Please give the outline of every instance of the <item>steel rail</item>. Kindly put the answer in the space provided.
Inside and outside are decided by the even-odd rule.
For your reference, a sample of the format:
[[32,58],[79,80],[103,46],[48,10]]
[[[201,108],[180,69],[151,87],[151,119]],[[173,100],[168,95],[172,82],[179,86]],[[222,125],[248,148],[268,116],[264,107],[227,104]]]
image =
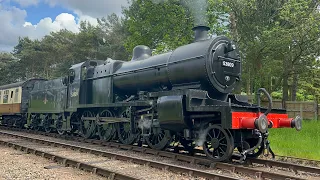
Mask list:
[[[116,143],[108,142],[104,142],[103,145],[111,147],[114,147],[127,150],[131,150],[136,152],[140,152],[148,154],[157,155],[157,156],[170,158],[181,161],[188,162],[194,164],[203,165],[218,169],[224,170],[228,170],[234,173],[242,173],[255,176],[255,177],[260,178],[283,179],[302,179],[304,178],[295,177],[288,175],[278,174],[266,171],[240,166],[224,163],[214,163],[210,160],[204,158],[198,157],[194,157],[186,155],[180,154],[164,151],[159,151],[147,148]],[[53,141],[32,137],[28,137],[24,136],[14,133],[0,131],[0,134],[8,135],[20,138],[23,138],[36,141],[43,143],[49,144],[58,145],[76,150],[83,152],[87,152],[98,155],[113,158],[120,160],[127,160],[131,159],[132,162],[140,164],[149,164],[149,166],[160,168],[166,164],[160,166],[158,162],[151,162],[150,164],[149,160],[143,160],[113,153],[103,151],[90,148],[83,146],[79,146]],[[85,140],[90,143],[95,142],[94,144],[101,145],[97,140]],[[172,168],[173,171],[181,170],[181,166],[180,168]],[[191,172],[189,169],[187,173]],[[171,169],[168,166],[167,169]],[[191,174],[197,174],[196,172]]]
[[118,180],[138,180],[137,178],[108,170],[97,166],[95,166],[82,162],[67,158],[62,156],[58,156],[51,153],[39,150],[25,146],[17,144],[13,142],[11,142],[5,141],[0,139],[0,144],[5,145],[9,147],[11,147],[15,149],[36,155],[46,158],[64,165],[64,166],[75,167],[78,169],[88,171],[93,173],[94,174],[99,175],[104,177],[108,177],[108,179]]
[[248,159],[248,161],[252,163],[263,164],[269,167],[273,167],[271,166],[285,168],[290,169],[296,172],[300,171],[305,172],[311,173],[320,174],[320,168],[316,167],[300,165],[291,163],[278,161],[265,159]]
[[[212,179],[227,180],[236,180],[239,178],[227,176],[219,174],[207,172],[205,171],[192,168],[164,163],[159,162],[155,161],[142,159],[128,156],[114,153],[108,152],[86,147],[84,146],[80,146],[72,145],[55,141],[53,141],[37,138],[3,132],[0,132],[0,134],[9,136],[17,138],[25,139],[33,142],[50,145],[63,147],[64,148],[68,148],[82,152],[85,152],[112,159],[124,161],[130,161],[130,162],[142,165],[146,165],[153,168],[169,170],[175,172],[186,173],[192,176]],[[52,157],[56,160],[65,164],[72,165],[77,167],[80,166],[81,168],[86,167],[93,172],[97,173],[103,170],[96,166],[92,166],[88,164],[83,163],[61,157],[42,151],[37,150],[33,148],[29,150],[30,148],[17,144],[13,142],[7,142],[0,139],[0,143],[1,142],[7,143],[11,145],[21,147],[25,149],[30,152],[36,152],[33,154],[39,155],[45,157]],[[113,172],[109,172],[107,173],[112,174],[118,175]],[[124,174],[119,177],[125,176]]]
[[320,160],[313,160],[304,158],[300,158],[291,156],[289,156],[275,155],[275,157],[283,161],[290,159],[293,160],[302,162],[306,162],[310,164],[320,165]]

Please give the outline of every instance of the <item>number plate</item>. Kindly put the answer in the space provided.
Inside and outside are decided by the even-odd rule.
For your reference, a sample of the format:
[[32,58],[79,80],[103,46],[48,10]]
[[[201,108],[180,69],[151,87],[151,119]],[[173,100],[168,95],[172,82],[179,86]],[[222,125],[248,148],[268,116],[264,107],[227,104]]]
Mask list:
[[233,68],[234,67],[234,63],[233,62],[223,61],[222,62],[222,66],[227,67]]

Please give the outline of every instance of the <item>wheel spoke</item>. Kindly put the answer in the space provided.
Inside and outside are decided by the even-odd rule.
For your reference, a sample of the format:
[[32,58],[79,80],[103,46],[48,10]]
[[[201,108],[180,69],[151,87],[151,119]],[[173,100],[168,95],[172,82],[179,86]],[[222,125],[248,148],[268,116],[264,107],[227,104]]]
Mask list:
[[229,145],[220,143],[220,146],[224,146],[227,147]]
[[219,138],[219,142],[225,139],[226,137],[227,136],[223,136],[220,140]]
[[225,154],[225,151],[220,147],[217,149],[221,150],[222,154]]
[[215,131],[216,130],[212,129],[214,139],[216,137],[215,132]]
[[[220,130],[216,138],[218,138],[220,141],[219,137],[221,133],[221,132]],[[225,136],[224,135],[224,137],[225,137]]]

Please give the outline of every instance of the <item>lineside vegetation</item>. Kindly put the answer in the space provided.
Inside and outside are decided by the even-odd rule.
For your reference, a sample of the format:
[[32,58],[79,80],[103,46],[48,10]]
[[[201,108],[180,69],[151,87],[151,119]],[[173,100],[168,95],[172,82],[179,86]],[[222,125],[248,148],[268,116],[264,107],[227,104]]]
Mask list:
[[316,121],[304,120],[303,123],[303,127],[301,131],[297,133],[295,129],[271,129],[269,137],[271,142],[271,147],[274,152],[279,155],[288,156],[292,156],[300,158],[304,158],[316,160],[320,160],[320,121]]

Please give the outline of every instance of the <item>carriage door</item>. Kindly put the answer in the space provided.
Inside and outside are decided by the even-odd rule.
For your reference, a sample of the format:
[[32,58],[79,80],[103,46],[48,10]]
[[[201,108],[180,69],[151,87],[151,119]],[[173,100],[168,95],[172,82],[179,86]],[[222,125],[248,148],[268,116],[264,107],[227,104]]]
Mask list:
[[14,111],[14,96],[15,92],[14,94],[14,89],[10,89],[9,91],[9,95],[8,104],[10,104],[10,111],[8,112],[13,113]]

